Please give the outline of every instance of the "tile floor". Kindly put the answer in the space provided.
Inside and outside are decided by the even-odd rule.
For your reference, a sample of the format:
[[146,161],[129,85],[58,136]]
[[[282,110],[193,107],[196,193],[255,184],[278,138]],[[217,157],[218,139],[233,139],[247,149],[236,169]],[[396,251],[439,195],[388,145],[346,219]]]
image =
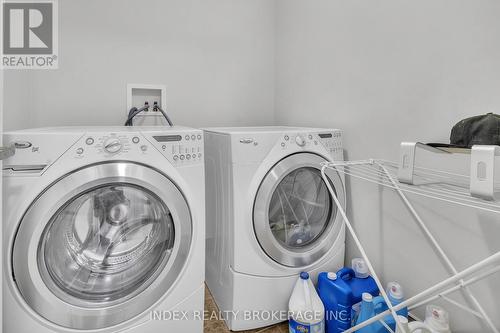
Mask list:
[[[204,323],[204,333],[220,333],[218,332],[226,333],[230,332],[225,324],[223,320],[206,320]],[[287,322],[268,327],[257,329],[255,330],[243,331],[243,333],[262,333],[260,332],[269,333],[288,333],[288,325]],[[218,311],[217,307],[212,296],[207,288],[205,288],[205,310],[210,312],[213,311]]]

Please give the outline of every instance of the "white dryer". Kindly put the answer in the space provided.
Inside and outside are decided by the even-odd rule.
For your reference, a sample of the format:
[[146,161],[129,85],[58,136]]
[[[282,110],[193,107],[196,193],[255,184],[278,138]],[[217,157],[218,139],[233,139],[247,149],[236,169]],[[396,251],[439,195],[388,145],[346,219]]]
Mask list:
[[4,142],[16,145],[16,155],[4,161],[3,192],[3,261],[4,265],[3,288],[3,333],[30,332],[101,332],[202,332],[203,324],[200,314],[204,309],[204,172],[202,131],[188,128],[99,127],[95,128],[55,128],[18,131],[5,134]]
[[[243,330],[266,326],[287,319],[288,301],[299,273],[307,270],[315,280],[319,271],[335,271],[343,266],[345,250],[345,230],[343,222],[321,176],[321,163],[328,161],[343,161],[342,135],[340,130],[281,127],[262,127],[258,128],[210,128],[205,130],[206,204],[207,214],[206,282],[231,330]],[[345,204],[346,196],[343,176],[329,169],[327,174],[341,202]]]

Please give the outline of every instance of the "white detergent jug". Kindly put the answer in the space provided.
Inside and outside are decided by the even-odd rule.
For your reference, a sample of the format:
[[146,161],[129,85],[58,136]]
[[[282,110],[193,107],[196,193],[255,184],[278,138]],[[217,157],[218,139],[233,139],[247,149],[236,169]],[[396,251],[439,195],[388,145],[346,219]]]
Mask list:
[[307,272],[302,272],[296,283],[289,301],[289,333],[302,333],[306,332],[311,333],[325,333],[325,328],[324,321],[325,313],[324,306]]
[[[426,308],[426,317],[424,323],[425,327],[427,331],[423,329],[421,330],[417,329],[414,333],[427,333],[430,329],[430,332],[435,333],[451,333],[449,322],[449,315],[447,311],[440,307],[435,305],[428,305]],[[410,326],[414,323],[410,323]]]
[[[396,333],[411,333],[415,332],[428,333],[434,333],[427,324],[420,322],[413,322],[409,323],[407,318],[403,316],[398,316],[399,325],[396,328]],[[404,330],[405,331],[401,331],[401,326]]]
[[439,333],[451,333],[449,322],[449,315],[447,311],[440,307],[435,305],[428,305],[426,308],[426,317],[424,323],[428,325],[434,332]]

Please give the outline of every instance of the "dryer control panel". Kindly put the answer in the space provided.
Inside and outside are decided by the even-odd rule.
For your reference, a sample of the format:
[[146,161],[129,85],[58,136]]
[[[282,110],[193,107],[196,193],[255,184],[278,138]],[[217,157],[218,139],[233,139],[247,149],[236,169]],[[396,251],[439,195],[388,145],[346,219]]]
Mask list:
[[342,132],[340,131],[334,131],[332,132],[318,133],[318,138],[321,143],[330,153],[334,160],[338,160],[343,161],[344,159]]
[[339,130],[331,130],[333,131],[317,132],[295,132],[285,133],[282,137],[281,142],[281,146],[283,150],[294,147],[308,148],[321,145],[329,152],[334,160],[343,160],[343,151],[342,132]]

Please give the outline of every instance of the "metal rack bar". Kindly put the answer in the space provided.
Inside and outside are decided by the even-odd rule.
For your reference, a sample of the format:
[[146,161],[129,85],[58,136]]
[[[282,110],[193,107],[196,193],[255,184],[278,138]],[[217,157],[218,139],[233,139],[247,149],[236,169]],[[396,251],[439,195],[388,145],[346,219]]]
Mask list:
[[[457,281],[473,274],[488,266],[500,261],[500,252],[498,252],[493,255],[470,267],[460,272],[456,275],[444,280],[437,284],[412,297],[397,305],[392,307],[392,310],[396,311],[396,312],[406,307],[410,307],[418,302],[426,304],[432,299],[434,294],[449,285],[457,282]],[[390,314],[391,310],[387,310],[350,329],[345,331],[344,333],[351,333],[356,331],[373,323]]]
[[[475,197],[487,200],[496,200],[498,192],[494,189],[497,182],[495,178],[495,171],[498,164],[495,158],[500,157],[500,146],[486,145],[474,145],[470,151],[471,156],[470,167],[470,172],[469,194]],[[414,176],[416,152],[418,148],[435,153],[448,154],[452,153],[448,150],[430,146],[426,144],[418,142],[402,142],[400,150],[400,157],[398,175],[398,180],[403,183],[414,185]]]
[[[443,201],[446,202],[472,208],[483,210],[495,213],[500,213],[500,204],[495,202],[485,200],[472,197],[468,194],[464,195],[469,192],[462,191],[459,193],[453,193],[453,191],[443,190],[444,186],[441,185],[440,188],[434,188],[428,184],[424,184],[416,186],[398,183],[398,186],[396,187],[390,183],[389,178],[385,177],[383,172],[373,171],[369,173],[365,171],[352,168],[352,166],[359,168],[360,164],[353,165],[349,162],[342,163],[331,163],[329,167],[341,167],[345,170],[338,170],[347,175],[390,188],[394,189],[398,188],[405,192]],[[375,165],[375,160],[370,161],[366,160],[365,165]],[[386,164],[384,161],[377,161],[380,162]]]
[[[421,306],[440,298],[440,297],[448,295],[461,289],[462,285],[457,285],[450,288],[422,302],[417,303],[409,307],[410,311]],[[464,282],[463,285],[467,286],[473,284],[499,272],[500,272],[500,266],[496,266],[479,275]]]
[[[399,183],[385,166],[391,164],[385,161],[370,159],[370,160],[327,163],[323,164],[321,173],[350,233],[362,255],[387,304],[389,309],[378,315],[346,331],[346,333],[353,332],[378,320],[389,314],[393,316],[398,324],[396,312],[403,308],[408,306],[413,309],[437,298],[441,298],[470,313],[485,320],[492,332],[499,333],[492,321],[467,286],[499,271],[500,266],[496,267],[481,275],[466,281],[462,280],[466,277],[495,262],[500,260],[500,252],[493,255],[461,272],[458,271],[406,196],[404,192],[411,193],[444,201],[500,214],[500,205],[471,197],[466,191],[452,190],[445,188],[429,188],[423,189],[418,186],[413,186],[414,178],[413,174],[415,170],[423,171],[428,176],[438,175],[437,178],[447,178],[455,176],[466,178],[467,176],[448,173],[436,170],[415,167],[412,160],[411,172],[411,182],[407,185]],[[341,206],[329,182],[325,172],[326,168],[333,168],[340,172],[384,186],[395,189],[418,223],[420,227],[453,275],[449,278],[431,287],[397,306],[392,306],[372,265],[344,210]],[[463,289],[475,309],[471,309],[446,297],[449,293]],[[377,167],[383,171],[350,170],[364,166],[373,168]],[[458,283],[458,285],[436,295],[432,295],[450,284]],[[398,174],[400,177],[402,167],[400,167]],[[415,144],[413,151],[417,148]],[[458,182],[463,186],[463,182]]]
[[[425,234],[430,241],[434,248],[439,254],[441,258],[446,264],[451,273],[455,275],[459,273],[455,266],[440,245],[411,203],[402,191],[398,187],[397,182],[393,179],[388,171],[382,163],[377,162],[376,164],[384,171],[389,179],[396,189],[399,195],[418,223],[421,229]],[[487,314],[482,306],[476,298],[468,288],[464,286],[463,289],[469,299],[473,304],[477,311],[479,312],[490,328],[494,333],[499,333],[499,331],[494,325],[491,319]],[[460,280],[459,283],[463,285],[464,280]]]
[[[346,213],[343,208],[337,197],[335,192],[325,172],[327,166],[326,164],[321,168],[321,173],[326,185],[340,212],[343,218],[343,220],[363,257],[371,274],[375,281],[379,289],[381,294],[389,308],[388,312],[392,315],[399,329],[404,333],[404,329],[400,323],[399,324],[398,316],[392,305],[379,278],[372,265],[359,239],[356,234],[352,225],[347,217]],[[346,333],[350,333],[347,330]]]

